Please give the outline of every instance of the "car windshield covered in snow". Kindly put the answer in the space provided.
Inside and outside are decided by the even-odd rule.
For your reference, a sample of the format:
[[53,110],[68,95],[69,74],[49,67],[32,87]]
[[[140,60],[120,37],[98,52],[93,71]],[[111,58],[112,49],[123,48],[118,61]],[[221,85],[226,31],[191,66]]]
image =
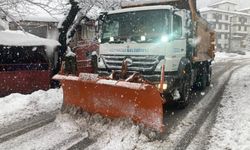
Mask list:
[[164,34],[165,34],[169,33],[170,27],[169,11],[165,10],[147,10],[145,11],[140,11],[128,12],[116,14],[112,14],[108,15],[104,21],[103,25],[101,41],[103,43],[109,42],[112,43],[123,43],[128,41],[139,42],[154,42],[158,40]]

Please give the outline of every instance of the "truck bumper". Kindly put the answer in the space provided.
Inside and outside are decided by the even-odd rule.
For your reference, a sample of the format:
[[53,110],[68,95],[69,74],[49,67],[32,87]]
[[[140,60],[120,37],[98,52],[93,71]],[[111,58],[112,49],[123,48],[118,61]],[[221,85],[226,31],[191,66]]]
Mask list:
[[[172,90],[180,85],[179,82],[179,76],[177,71],[175,72],[165,72],[165,82],[167,85],[167,90],[164,92],[171,92]],[[160,79],[161,77],[160,72],[157,72],[153,73],[141,73],[145,79],[155,84],[156,85],[158,85],[160,83]],[[102,76],[102,75],[107,76],[108,76],[112,73],[111,72],[103,70],[98,70],[98,74]],[[133,72],[129,72],[129,74],[133,74]]]

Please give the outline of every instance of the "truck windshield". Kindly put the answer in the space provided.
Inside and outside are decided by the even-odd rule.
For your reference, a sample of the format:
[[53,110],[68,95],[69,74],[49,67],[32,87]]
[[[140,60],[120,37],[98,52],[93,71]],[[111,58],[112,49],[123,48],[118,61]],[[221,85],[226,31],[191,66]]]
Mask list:
[[101,40],[102,43],[110,42],[111,43],[122,43],[130,41],[137,42],[142,42],[146,43],[155,42],[161,38],[161,36],[169,33],[170,27],[169,11],[167,10],[148,10],[144,11],[138,11],[130,12],[115,14],[111,14],[107,16],[103,23],[102,33]]

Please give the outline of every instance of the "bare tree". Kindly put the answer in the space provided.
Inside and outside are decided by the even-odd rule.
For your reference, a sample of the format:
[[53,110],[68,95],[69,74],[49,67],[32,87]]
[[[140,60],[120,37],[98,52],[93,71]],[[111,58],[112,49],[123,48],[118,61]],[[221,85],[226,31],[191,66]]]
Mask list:
[[[88,19],[88,14],[91,10],[92,9],[99,9],[102,11],[106,11],[111,9],[115,9],[119,7],[120,7],[120,0],[75,0],[73,1],[79,4],[77,4],[80,9],[79,9],[77,14],[75,15],[75,19],[71,26],[67,32],[67,43],[68,45],[74,35],[77,27],[83,19]],[[71,15],[70,15],[71,17],[73,16]]]
[[65,60],[65,66],[70,66],[70,68],[65,69],[70,73],[74,73],[75,71],[75,63],[71,63],[75,61],[75,57],[71,55],[67,55],[70,57],[66,58],[64,57],[67,56],[66,52],[71,53],[72,53],[68,47],[69,44],[75,33],[78,26],[81,22],[83,20],[88,20],[87,14],[89,13],[91,9],[95,8],[100,9],[104,11],[111,9],[114,9],[120,6],[120,1],[118,0],[68,0],[71,5],[70,9],[64,20],[60,23],[59,30],[60,35],[59,37],[59,41],[61,45],[60,47],[60,51],[58,63],[59,64],[57,70],[59,70],[60,65],[61,67],[62,60]]
[[24,17],[29,16],[34,16],[42,14],[46,14],[51,16],[51,18],[55,18],[55,20],[59,20],[54,16],[60,14],[60,15],[64,13],[68,10],[66,3],[66,0],[0,0],[0,17],[6,18],[5,17],[5,16],[17,25],[18,29],[23,30],[23,28],[19,25],[18,21],[24,19]]
[[56,14],[65,12],[67,6],[65,0],[0,0],[0,8],[6,12],[10,15],[14,15],[23,16],[29,14],[35,14],[38,8],[48,13],[49,14]]

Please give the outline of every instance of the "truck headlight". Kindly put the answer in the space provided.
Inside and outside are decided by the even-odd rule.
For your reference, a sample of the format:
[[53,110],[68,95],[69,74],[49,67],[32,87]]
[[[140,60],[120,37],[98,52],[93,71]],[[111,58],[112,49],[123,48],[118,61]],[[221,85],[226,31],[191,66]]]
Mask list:
[[[163,85],[163,90],[166,90],[168,86],[167,85],[165,82]],[[160,84],[157,84],[157,88],[160,89]]]
[[161,38],[161,42],[167,42],[169,39],[167,35],[163,35]]
[[100,57],[98,60],[98,68],[105,69],[106,67],[104,62],[102,58]]

